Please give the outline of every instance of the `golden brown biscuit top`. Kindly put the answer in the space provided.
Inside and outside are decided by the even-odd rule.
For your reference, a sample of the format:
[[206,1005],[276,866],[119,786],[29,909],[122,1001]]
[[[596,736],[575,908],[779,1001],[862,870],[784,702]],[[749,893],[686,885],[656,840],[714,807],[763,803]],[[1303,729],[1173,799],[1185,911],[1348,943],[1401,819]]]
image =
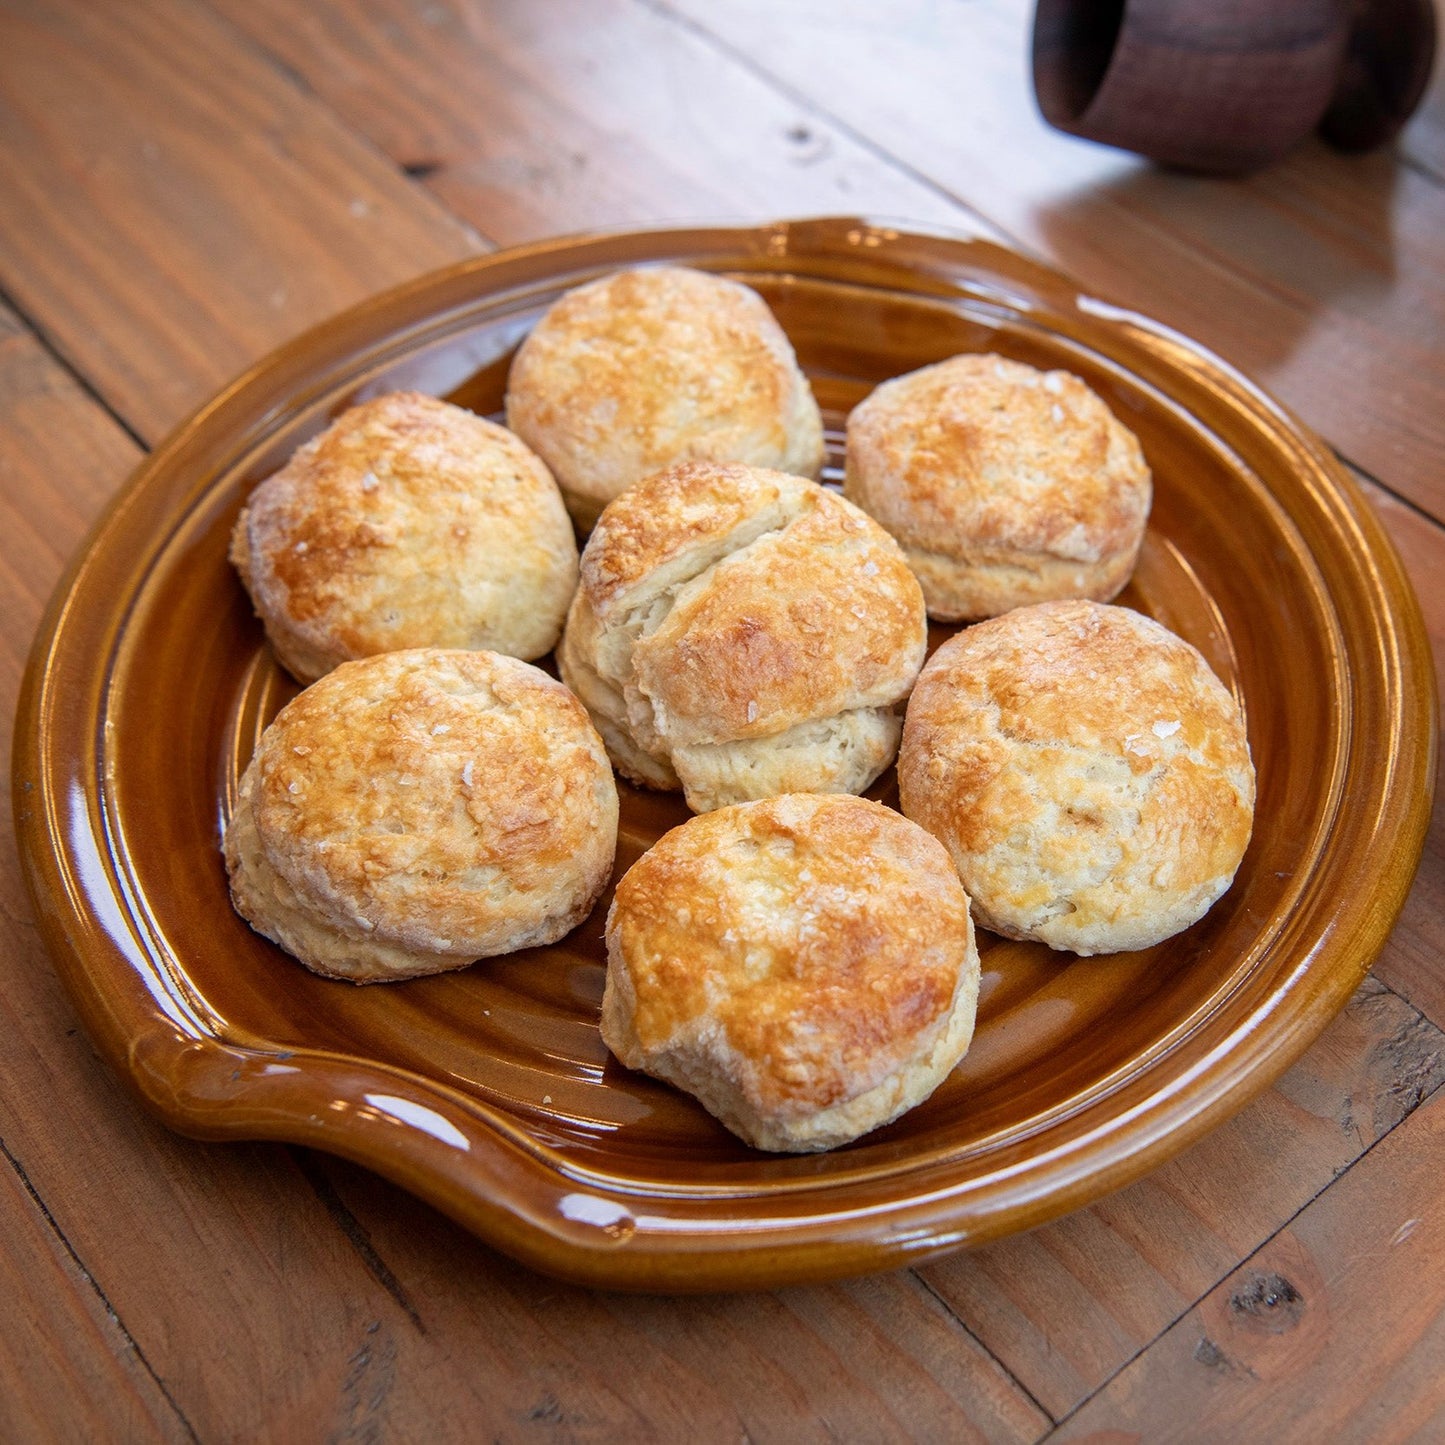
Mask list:
[[653,473],[605,507],[583,550],[580,580],[598,620],[606,625],[615,613],[630,609],[637,584],[659,577],[686,580],[766,532],[779,530],[814,506],[821,488],[805,479],[769,469],[729,463],[691,462]]
[[692,744],[772,735],[805,720],[853,708],[888,706],[906,692],[922,663],[927,635],[921,591],[896,542],[860,509],[817,484],[781,473],[736,465],[690,464],[645,479],[609,504],[583,553],[582,587],[602,627],[641,611],[649,615],[630,656],[636,684],[650,700],[673,742]]
[[274,869],[303,896],[341,921],[377,928],[378,936],[433,938],[463,931],[474,919],[468,891],[537,888],[568,862],[581,837],[605,822],[598,801],[598,779],[612,787],[610,768],[584,708],[566,688],[527,663],[492,653],[418,649],[347,662],[300,694],[280,713],[262,740],[252,806],[264,853]]
[[969,936],[968,901],[942,845],[891,809],[853,796],[793,794],[704,813],[666,835],[629,870],[618,887],[607,931],[619,946],[637,998],[633,1026],[643,1049],[658,1049],[691,1030],[718,1028],[746,1066],[742,1086],[757,1109],[802,1114],[858,1095],[882,1080],[929,1040],[950,1015]]
[[[903,744],[910,793],[933,800],[928,809],[946,806],[953,834],[964,849],[983,848],[1010,830],[1008,814],[972,806],[1008,769],[1021,767],[1020,753],[1035,749],[1040,771],[1048,772],[1051,754],[1063,751],[1095,759],[1098,766],[1122,766],[1135,776],[1168,773],[1151,806],[1169,808],[1181,828],[1203,809],[1194,831],[1202,838],[1220,831],[1218,777],[1236,778],[1239,798],[1253,799],[1253,773],[1242,716],[1234,698],[1191,645],[1151,619],[1123,607],[1073,599],[1024,607],[961,631],[937,650],[924,668],[909,704]],[[1236,806],[1220,851],[1233,851],[1239,829],[1247,840],[1253,818],[1244,805]]]
[[1150,474],[1136,438],[1082,380],[1065,371],[1044,372],[992,354],[958,356],[883,383],[850,414],[848,422],[849,489],[904,545],[951,555],[979,546],[1039,552],[1090,564],[1134,545],[1151,497]]
[[[788,427],[796,422],[802,379],[789,341],[762,298],[747,286],[695,269],[663,266],[622,271],[562,295],[525,340],[513,362],[508,385],[508,421],[546,457],[564,486],[603,498],[644,475],[689,456],[783,457],[789,450]],[[602,485],[594,485],[590,473],[598,472]]]
[[457,596],[482,559],[499,555],[521,567],[567,566],[574,543],[559,493],[545,465],[513,433],[461,408],[419,393],[397,392],[352,407],[253,492],[235,542],[236,559],[260,603],[284,613],[287,623],[334,651],[356,654],[415,645],[419,635],[465,646],[469,635],[450,636],[449,613],[471,622]]

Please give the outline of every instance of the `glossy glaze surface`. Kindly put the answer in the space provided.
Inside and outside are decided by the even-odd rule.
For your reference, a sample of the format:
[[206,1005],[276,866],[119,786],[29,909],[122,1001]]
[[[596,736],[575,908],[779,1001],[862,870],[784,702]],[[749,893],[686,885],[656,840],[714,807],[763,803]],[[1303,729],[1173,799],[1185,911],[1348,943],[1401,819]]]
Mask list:
[[[27,868],[52,954],[99,1047],[153,1109],[177,1129],[203,1137],[293,1139],[361,1161],[421,1194],[499,1247],[545,1270],[613,1287],[697,1289],[770,1284],[885,1268],[1027,1227],[1114,1189],[1182,1147],[1283,1071],[1347,999],[1389,931],[1419,859],[1433,773],[1433,681],[1417,606],[1382,529],[1324,448],[1225,365],[1151,322],[1077,296],[1065,280],[992,244],[833,220],[750,228],[637,233],[538,245],[467,263],[376,299],[301,338],[240,379],[158,449],[100,524],[54,603],[33,655],[17,731],[16,798],[41,796],[20,827]],[[495,414],[515,344],[558,292],[623,264],[675,259],[748,279],[774,306],[813,381],[835,444],[847,409],[880,380],[959,351],[985,349],[1082,374],[1139,434],[1156,476],[1155,508],[1139,572],[1122,598],[1193,640],[1246,705],[1259,783],[1257,831],[1233,889],[1198,926],[1146,953],[1079,960],[981,935],[984,975],[974,1048],[929,1102],[894,1125],[830,1156],[770,1159],[746,1149],[685,1098],[612,1062],[597,1033],[607,897],[563,944],[429,980],[364,991],[314,978],[250,931],[230,909],[216,840],[256,734],[294,687],[275,667],[224,554],[229,526],[247,490],[346,404],[397,386],[416,387]],[[684,814],[680,800],[624,789],[619,872]]]

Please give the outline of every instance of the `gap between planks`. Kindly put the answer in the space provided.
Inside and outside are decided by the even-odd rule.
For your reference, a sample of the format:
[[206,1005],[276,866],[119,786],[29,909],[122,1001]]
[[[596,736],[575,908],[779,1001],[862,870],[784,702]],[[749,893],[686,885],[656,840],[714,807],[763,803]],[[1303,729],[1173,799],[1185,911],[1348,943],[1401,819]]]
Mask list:
[[164,1380],[157,1372],[115,1308],[98,1280],[75,1249],[30,1178],[22,1163],[0,1137],[0,1150],[28,1197],[87,1284],[92,1290],[129,1350],[152,1381],[190,1440],[200,1445],[200,1438],[184,1412],[169,1390]]
[[1051,1422],[1049,1428],[1038,1440],[1045,1439],[1060,1423],[1020,1378],[998,1356],[979,1336],[928,1279],[924,1277],[919,1268],[911,1268],[909,1272],[913,1278],[965,1335],[987,1356],[1043,1418]]
[[[684,28],[743,68],[805,111],[820,118],[892,168],[926,187],[993,231],[1003,230],[948,189],[889,153],[886,149],[775,77],[744,54],[658,0],[636,0],[644,8]],[[1253,1257],[1398,1127],[1398,1122],[1362,1151],[1342,1173],[1321,1188],[1243,1258],[1169,1322],[1147,1344],[1139,1348],[1057,1421],[1054,1426],[1064,1424],[1203,1300],[1228,1274]],[[115,1311],[101,1287],[71,1246],[16,1158],[0,1140],[0,1148],[37,1207],[96,1294],[129,1346],[144,1366],[192,1439],[199,1438]],[[297,1160],[302,1172],[352,1246],[360,1254],[369,1271],[424,1333],[414,1306],[401,1294],[394,1275],[363,1236],[364,1249],[331,1204],[341,1202],[316,1159]],[[107,399],[64,354],[42,325],[0,290],[0,301],[7,303],[38,342],[92,402],[98,405],[141,450],[149,450],[145,441]],[[277,72],[288,84],[331,113],[346,130],[398,175],[425,184],[428,172],[425,168],[397,165],[361,132],[348,124],[311,88],[297,71],[271,52],[264,50],[219,16],[237,38]],[[1016,1376],[979,1342],[977,1336],[915,1269],[914,1278],[939,1303],[967,1336],[980,1346],[1044,1418],[1054,1420]],[[1422,518],[1440,525],[1429,513],[1336,450],[1335,456]],[[490,249],[496,244],[450,206],[444,208],[481,244]],[[1426,167],[1417,165],[1411,167],[1438,186],[1442,179]],[[1010,243],[1026,254],[1034,253],[1011,234]],[[1388,990],[1418,1012],[1396,989]]]
[[291,1145],[286,1151],[332,1221],[341,1232],[370,1275],[403,1311],[419,1334],[424,1336],[429,1332],[417,1308],[398,1277],[378,1251],[361,1221],[343,1200],[334,1183],[323,1167],[319,1155],[303,1146]]
[[[276,52],[262,45],[238,26],[222,11],[207,3],[204,7],[217,24],[225,29],[238,46],[248,51],[261,63],[273,69],[283,82],[331,117],[358,145],[381,165],[389,167],[408,184],[425,183],[426,170],[419,174],[413,167],[396,163],[365,131],[354,126],[314,88],[303,74]],[[427,185],[426,189],[462,230],[483,252],[490,253],[499,249],[499,243],[480,230],[476,223],[449,207]]]
[[4,286],[0,284],[0,306],[20,322],[25,332],[82,392],[86,398],[100,408],[105,414],[143,454],[148,454],[153,448],[63,351],[51,333]]
[[1351,459],[1337,448],[1324,443],[1336,461],[1353,473],[1356,481],[1363,480],[1387,495],[1419,519],[1439,529],[1445,529],[1445,522],[1433,515],[1417,501],[1396,489],[1369,470]]
[[[1027,1401],[1052,1423],[1040,1440],[1067,1422],[1216,1289],[1221,1282],[1258,1253],[1375,1148],[1436,1091],[1431,1091],[1332,1179],[1184,1307],[1057,1420],[1018,1377],[980,1338],[916,1268],[908,1271],[922,1289],[940,1305],[959,1330],[978,1346]],[[324,1170],[322,1159],[299,1147],[289,1152],[336,1227],[373,1277],[423,1335],[427,1332],[415,1307],[398,1280],[342,1200]],[[21,1165],[0,1140],[0,1148],[55,1235],[98,1296],[101,1303],[192,1439],[199,1438],[112,1306],[101,1286],[67,1239]],[[0,300],[60,368],[143,452],[151,449],[24,309],[0,288]],[[1402,496],[1334,449],[1333,455],[1424,520],[1442,525],[1418,504]],[[1377,978],[1379,985],[1421,1018],[1425,1017],[1406,996]],[[649,7],[653,0],[638,0]]]
[[[1445,1089],[1445,1083],[1441,1083],[1424,1095],[1394,1124],[1368,1145],[1342,1170],[1318,1190],[1245,1255],[1165,1324],[1153,1338],[1122,1361],[1055,1422],[1052,1430],[1041,1436],[1038,1445],[1073,1418],[1194,1310],[1198,1309],[1225,1280],[1261,1253],[1302,1215],[1361,1163],[1385,1140],[1411,1118],[1417,1110]],[[1420,1018],[1424,1017],[1408,1000],[1381,982],[1381,987],[1398,998]]]
[[676,26],[804,112],[825,123],[883,164],[936,195],[971,219],[975,226],[1004,239],[1016,251],[1044,265],[1049,264],[1044,257],[1015,234],[986,215],[942,183],[891,152],[872,138],[763,66],[747,53],[687,15],[676,10],[665,0],[634,0],[635,4],[662,20]]

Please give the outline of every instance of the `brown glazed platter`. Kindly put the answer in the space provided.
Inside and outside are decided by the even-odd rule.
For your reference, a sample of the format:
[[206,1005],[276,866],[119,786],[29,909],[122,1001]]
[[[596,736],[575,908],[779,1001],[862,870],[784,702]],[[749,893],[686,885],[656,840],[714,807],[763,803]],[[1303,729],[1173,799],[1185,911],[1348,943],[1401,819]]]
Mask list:
[[[175,1129],[198,1138],[291,1140],[359,1161],[421,1196],[498,1248],[546,1272],[601,1286],[653,1290],[763,1287],[899,1267],[1033,1226],[1131,1182],[1238,1109],[1302,1053],[1362,980],[1402,906],[1423,845],[1435,765],[1434,685],[1419,608],[1385,532],[1323,444],[1227,365],[1158,324],[1079,295],[1065,279],[990,242],[837,219],[596,236],[536,244],[465,263],[383,295],[306,334],[241,377],[154,452],[100,521],[52,604],[31,658],[17,726],[16,822],[38,915],[57,967],[96,1045],[146,1104]],[[1156,500],[1139,573],[1121,599],[1192,640],[1245,704],[1260,783],[1256,832],[1233,888],[1197,926],[1147,952],[1082,959],[982,934],[983,979],[976,1039],[966,1059],[922,1107],[849,1147],[821,1156],[768,1156],[747,1149],[686,1098],[615,1063],[598,1036],[606,904],[562,943],[431,979],[363,989],[314,977],[253,932],[231,911],[217,839],[260,728],[295,689],[273,662],[226,556],[227,533],[248,489],[349,403],[407,386],[497,414],[514,346],[561,291],[621,266],[668,260],[739,276],[762,292],[791,336],[826,413],[836,470],[843,417],[878,381],[961,351],[989,350],[1082,375],[1139,435],[1156,477]],[[685,813],[681,800],[624,788],[618,874]],[[890,773],[874,796],[895,798]]]

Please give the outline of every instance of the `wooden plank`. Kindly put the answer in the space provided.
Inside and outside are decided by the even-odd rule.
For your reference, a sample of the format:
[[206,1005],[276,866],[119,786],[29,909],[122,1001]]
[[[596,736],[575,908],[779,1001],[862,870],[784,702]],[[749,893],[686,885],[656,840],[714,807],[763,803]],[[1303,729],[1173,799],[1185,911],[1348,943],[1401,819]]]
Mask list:
[[[1441,1052],[1445,1003],[1445,808],[1438,803],[1417,882],[1374,972],[1404,999],[1371,981],[1296,1068],[1238,1118],[1145,1181],[1104,1203],[1035,1233],[932,1268],[925,1275],[983,1341],[1049,1411],[1061,1416],[1106,1379],[1378,1138],[1445,1075]],[[1445,593],[1429,583],[1445,565],[1445,528],[1362,477],[1357,478],[1384,521],[1415,580],[1436,654],[1438,680],[1445,687]]]
[[636,0],[545,0],[527,4],[413,5],[401,0],[335,0],[300,8],[286,0],[212,0],[232,22],[306,78],[306,82],[397,163],[418,174],[446,205],[500,243],[589,228],[721,218],[760,221],[782,216],[865,212],[977,229],[981,222],[953,200],[887,161],[805,103],[783,94],[691,32]]
[[[316,1431],[443,1415],[441,1438],[461,1438],[482,1418],[540,1434],[584,1421],[621,1431],[670,1420],[702,1419],[718,1437],[735,1428],[769,1434],[746,1387],[762,1330],[777,1335],[766,1351],[777,1377],[769,1409],[809,1439],[808,1421],[863,1428],[876,1416],[890,1421],[880,1437],[926,1434],[928,1420],[946,1419],[951,1437],[999,1418],[1011,1427],[1001,1438],[1028,1438],[1036,1415],[986,1356],[903,1275],[824,1291],[792,1291],[773,1301],[637,1301],[596,1297],[545,1283],[493,1256],[422,1206],[360,1172],[329,1164],[299,1170],[281,1150],[208,1148],[176,1140],[135,1113],[84,1048],[29,930],[10,923],[5,941],[4,1097],[52,1099],[58,1117],[23,1119],[26,1153],[59,1208],[63,1228],[101,1272],[105,1286],[203,1435],[242,1424]],[[1389,999],[1381,1020],[1340,1033],[1340,1058],[1317,1049],[1281,1085],[1265,1138],[1193,1161],[1162,1193],[1142,1224],[1127,1205],[1073,1249],[1094,1249],[1100,1236],[1144,1237],[1156,1268],[1183,1250],[1172,1224],[1191,1215],[1187,1199],[1276,1143],[1313,1150],[1318,1134],[1298,1129],[1360,1094],[1359,1117],[1370,1121],[1413,1067],[1380,1067]],[[130,459],[129,443],[20,337],[4,347],[7,378],[28,378],[3,408],[7,495],[22,487],[99,498]],[[220,1359],[194,1351],[193,1338],[239,1316],[249,1321],[248,1340]],[[1097,1324],[1087,1313],[1063,1329],[1055,1302],[1048,1343],[1057,1352],[1077,1350]],[[930,1270],[928,1284],[948,1299],[941,1272],[970,1265],[967,1258]],[[47,586],[32,563],[31,615]],[[949,1300],[971,1326],[981,1327],[960,1295]],[[1165,1303],[1188,1295],[1186,1282],[1169,1282]],[[57,449],[56,440],[80,437],[81,456]],[[1009,1315],[996,1295],[982,1312],[1000,1320]],[[358,1255],[338,1219],[372,1250]],[[170,1221],[163,1240],[146,1226],[156,1217]],[[482,1356],[483,1342],[499,1337],[507,1347]],[[69,539],[51,540],[52,568]],[[1322,1096],[1301,1109],[1290,1092]],[[99,1188],[91,1168],[105,1160]]]
[[881,7],[866,0],[738,0],[722,7],[703,0],[662,0],[723,45],[989,216],[1026,245],[1041,250],[1089,288],[1195,336],[1281,396],[1355,462],[1445,520],[1445,484],[1438,463],[1445,437],[1445,382],[1437,339],[1445,328],[1445,276],[1439,265],[1439,236],[1445,232],[1445,187],[1420,166],[1398,166],[1389,153],[1345,158],[1312,141],[1264,174],[1238,182],[1169,173],[1125,154],[1056,133],[1042,122],[1033,101],[1026,60],[1031,6],[1027,0],[980,0],[968,5],[939,5],[926,0]]
[[256,358],[312,323],[363,296],[480,249],[480,240],[197,0],[140,0],[124,6],[87,4],[84,0],[6,0],[0,7],[0,214],[0,287],[139,433],[152,441]]
[[1151,1341],[1360,1156],[1445,1079],[1445,1036],[1381,984],[1368,979],[1347,1008],[1299,1063],[1236,1118],[1150,1176],[1108,1200],[1028,1234],[922,1270],[930,1286],[1050,1413],[1060,1419]]
[[[361,1169],[328,1162],[340,1196],[366,1225],[377,1247],[413,1291],[429,1329],[439,1315],[454,1338],[485,1354],[472,1363],[489,1376],[495,1408],[516,1423],[537,1415],[603,1438],[797,1441],[852,1439],[1036,1440],[1049,1421],[907,1270],[832,1286],[735,1296],[672,1299],[587,1291],[540,1278],[519,1266],[492,1257],[451,1224]],[[603,1381],[635,1414],[614,1413],[604,1431],[594,1393]]]
[[[426,1421],[428,1439],[676,1438],[824,1440],[838,1434],[904,1440],[942,1429],[950,1439],[1033,1441],[1047,1419],[920,1282],[906,1273],[831,1289],[719,1301],[612,1298],[550,1283],[498,1257],[422,1204],[362,1171],[300,1152],[259,1145],[205,1146],[176,1138],[142,1114],[92,1054],[46,961],[22,891],[11,835],[0,836],[0,1136],[53,1221],[54,1237],[80,1261],[199,1438],[373,1438]],[[12,716],[24,647],[65,555],[91,511],[135,459],[135,445],[0,308],[0,496],[13,514],[0,520],[0,708]],[[116,1367],[103,1348],[73,1327],[74,1299],[62,1296],[36,1326],[65,1336],[55,1361],[97,1377]],[[138,1433],[131,1394],[96,1398],[95,1438],[128,1438]],[[9,734],[0,761],[8,809]],[[760,1370],[772,1386],[763,1397],[752,1388]]]
[[1440,64],[1439,55],[1445,48],[1445,0],[1434,0],[1438,36],[1437,57],[1430,83],[1419,108],[1396,142],[1398,152],[1403,160],[1418,167],[1438,181],[1445,185],[1445,64]]
[[[1445,755],[1443,751],[1437,771],[1434,813],[1416,881],[1399,920],[1375,968],[1376,974],[1411,1002],[1438,1027],[1445,1028]],[[1432,643],[1439,694],[1445,709],[1445,591],[1439,580],[1445,571],[1445,529],[1375,485],[1364,480],[1365,491],[1389,531],[1414,582]]]
[[0,1350],[0,1438],[7,1440],[71,1440],[182,1441],[194,1438],[94,1286],[54,1232],[11,1161],[0,1150],[0,1296],[5,1302],[5,1348]]
[[1372,1441],[1431,1440],[1445,1436],[1445,1204],[1439,1186],[1439,1161],[1445,1153],[1445,1093],[1435,1097],[1218,1286],[1051,1437],[1058,1440],[1159,1440],[1183,1438],[1205,1421],[1209,1439]]

